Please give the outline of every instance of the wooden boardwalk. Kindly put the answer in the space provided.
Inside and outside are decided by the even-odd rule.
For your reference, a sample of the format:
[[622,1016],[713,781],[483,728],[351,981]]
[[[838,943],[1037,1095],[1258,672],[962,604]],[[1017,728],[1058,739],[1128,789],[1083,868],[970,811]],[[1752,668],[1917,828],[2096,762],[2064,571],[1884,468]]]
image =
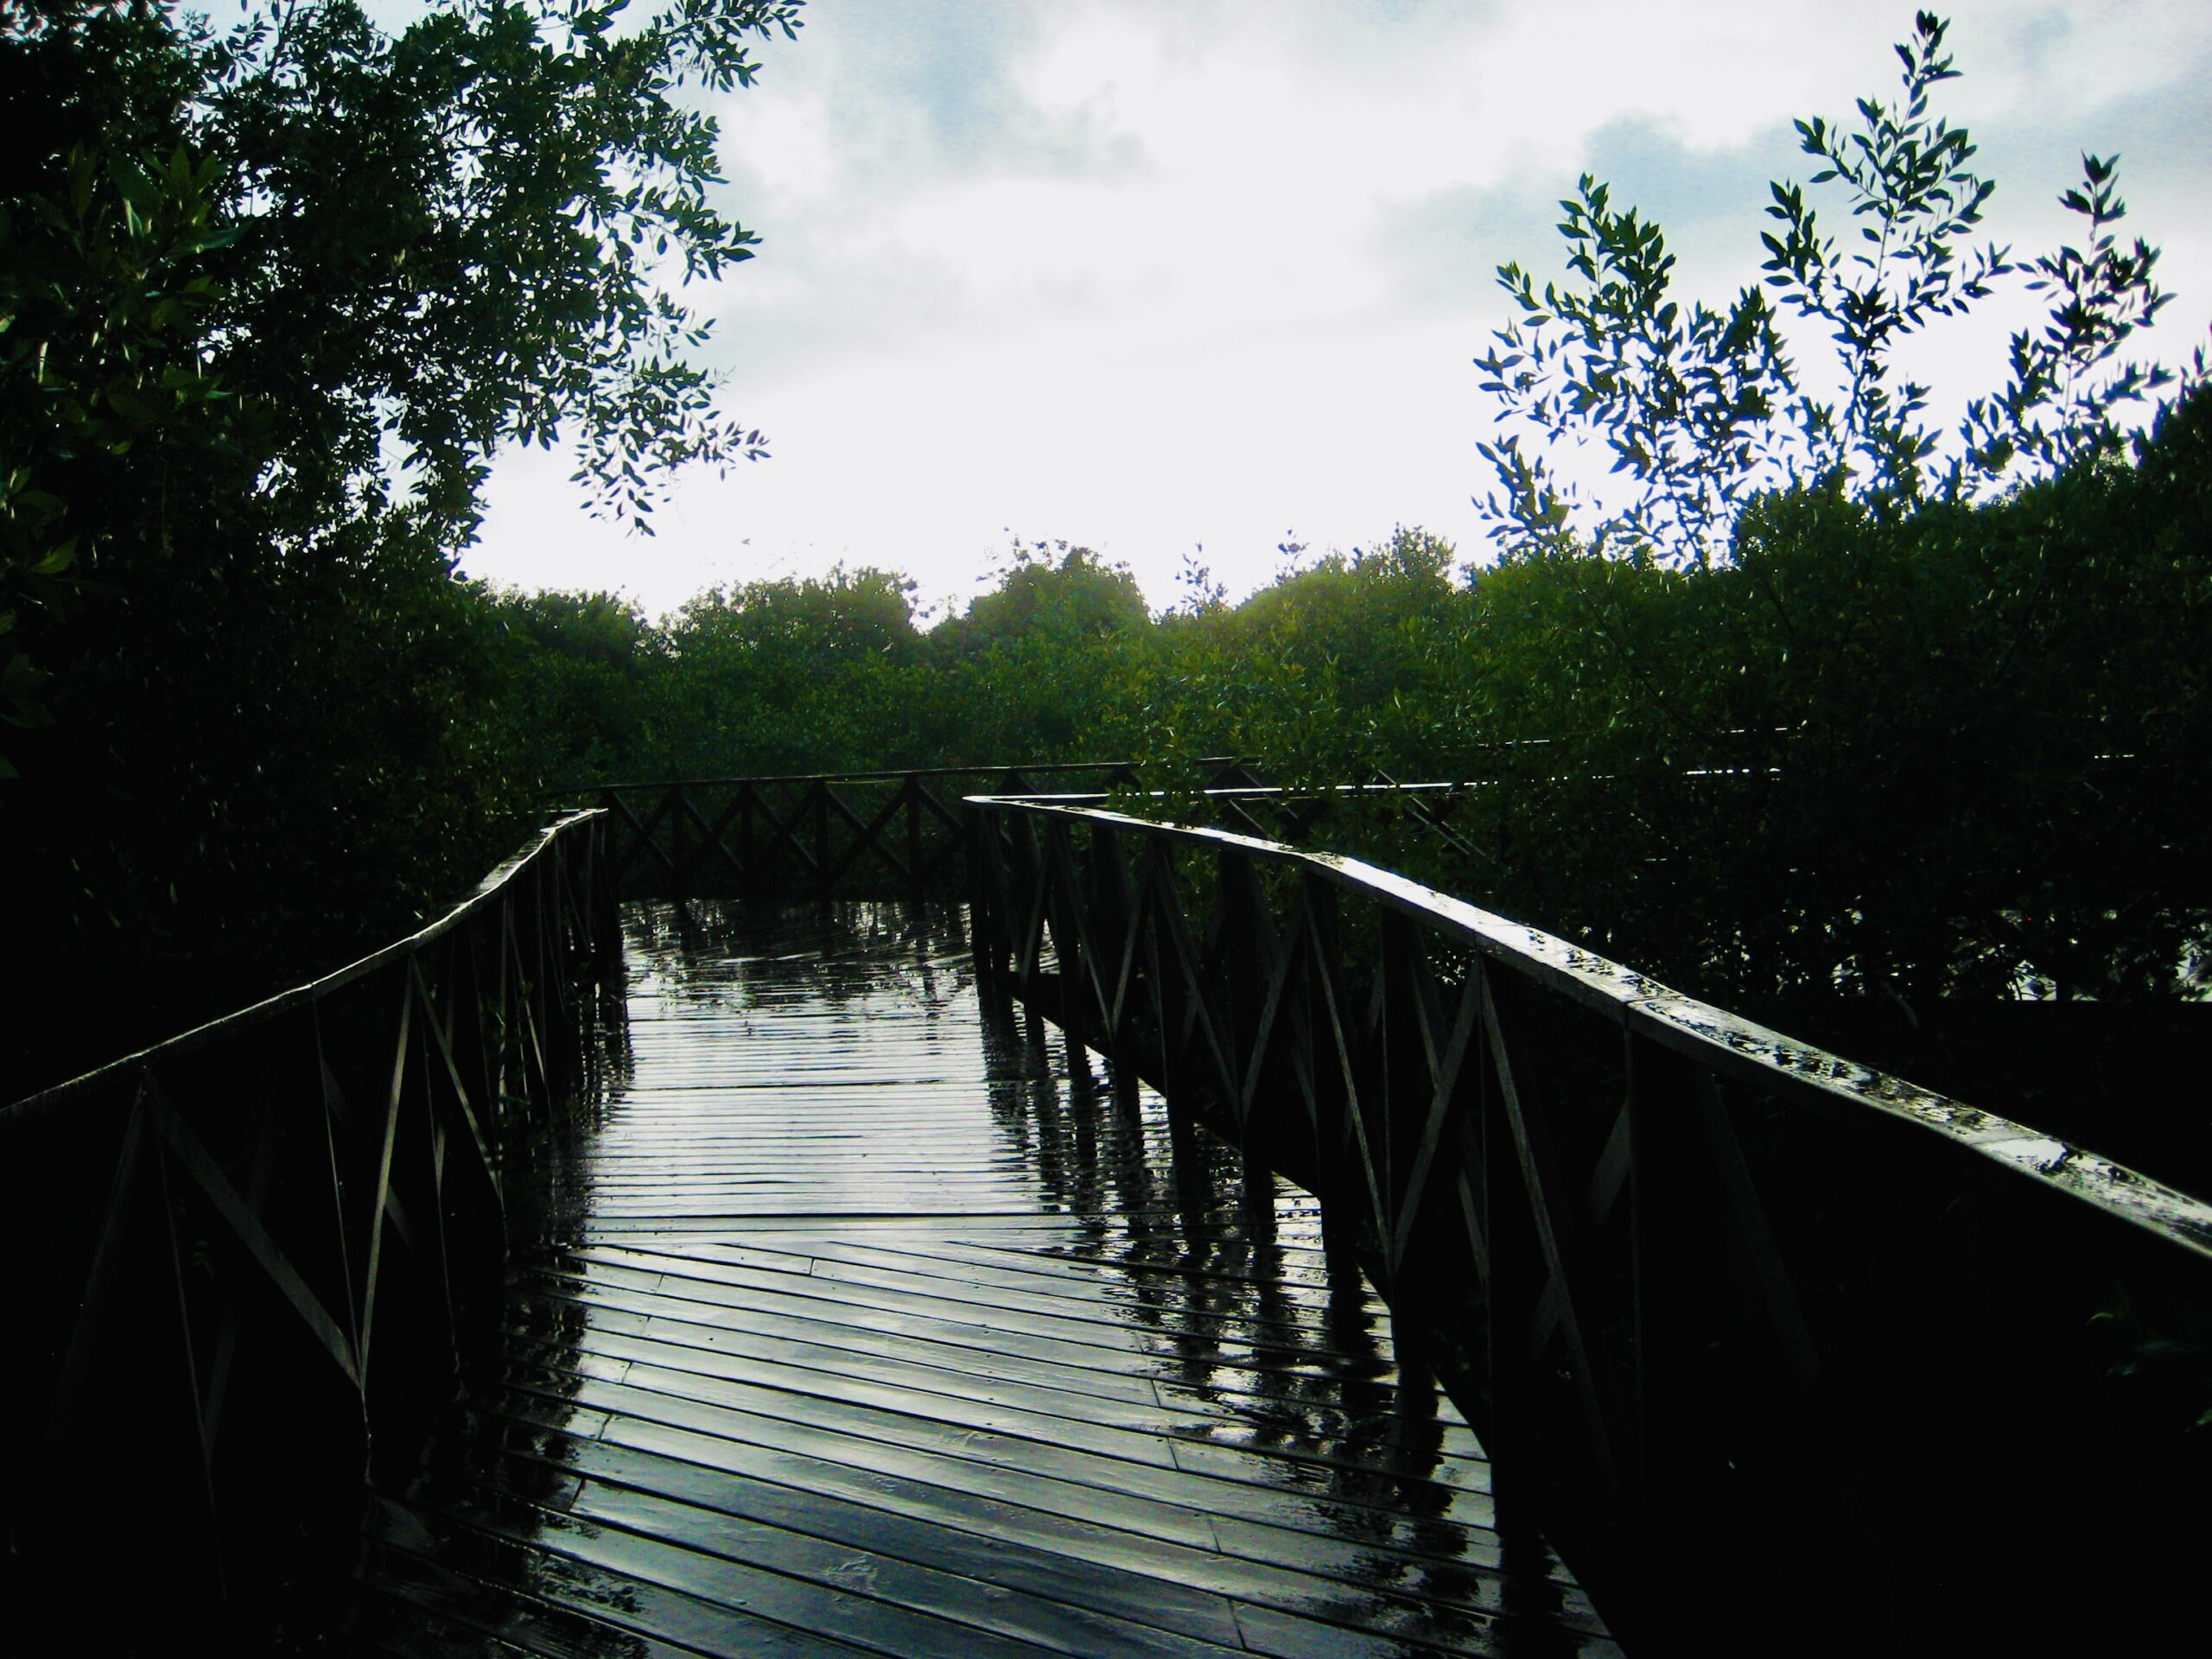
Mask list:
[[1533,1531],[1500,1523],[1481,1446],[1436,1389],[1395,1363],[1383,1308],[1355,1272],[1331,1265],[1311,1203],[1287,1186],[1247,1198],[1230,1156],[1204,1140],[1175,1150],[1156,1097],[1117,1097],[1090,1058],[1071,1072],[1058,1033],[983,1017],[958,937],[944,914],[852,906],[680,940],[666,906],[633,911],[629,926],[631,1063],[580,1155],[546,1243],[518,1253],[502,1293],[480,1302],[463,1387],[411,1484],[372,1497],[349,1637],[357,1651],[405,1655],[1165,1656],[1601,1655],[1618,1651],[1564,1567]]

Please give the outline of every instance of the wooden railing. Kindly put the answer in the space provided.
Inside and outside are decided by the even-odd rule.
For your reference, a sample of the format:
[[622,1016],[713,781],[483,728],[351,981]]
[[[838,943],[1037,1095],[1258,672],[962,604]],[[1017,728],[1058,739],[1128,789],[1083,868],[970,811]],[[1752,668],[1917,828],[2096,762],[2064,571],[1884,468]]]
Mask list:
[[960,890],[964,795],[982,791],[1001,795],[1034,793],[1041,784],[1109,788],[1135,780],[1127,763],[1099,762],[996,767],[945,768],[602,785],[580,793],[606,809],[612,823],[611,866],[618,892],[626,897],[773,897],[788,899],[820,899],[861,890],[897,893]]
[[568,1103],[589,1090],[595,1050],[593,969],[620,962],[604,813],[592,810],[555,822],[430,927],[339,971],[0,1110],[0,1236],[5,1237],[7,1351],[0,1391],[17,1450],[2,1464],[10,1621],[86,1593],[113,1605],[73,1604],[79,1637],[124,1646],[124,1627],[226,1604],[277,1618],[317,1548],[344,1548],[370,1460],[404,1459],[423,1412],[451,1392],[454,1297],[501,1258],[513,1173],[556,1155]]
[[1177,827],[1058,801],[970,800],[971,922],[978,975],[1111,1058],[1117,1084],[1154,1084],[1178,1120],[1208,1123],[1258,1164],[1319,1193],[1332,1241],[1358,1255],[1394,1308],[1404,1352],[1425,1352],[1442,1370],[1496,1460],[1501,1502],[1532,1504],[1633,1652],[2041,1651],[2054,1636],[2141,1652],[2191,1628],[2208,1535],[2198,1471],[2211,1433],[2189,1426],[2211,1399],[2157,1386],[2147,1356],[2203,1350],[2212,1297],[2212,1207],[2019,1125],[1791,1041],[1553,938],[1368,864],[1213,829]]
[[[1103,761],[601,785],[562,798],[601,805],[610,816],[614,882],[624,897],[761,897],[804,899],[962,890],[966,797],[1036,795],[1071,805],[1102,805],[1140,786],[1137,767],[1128,762]],[[1219,826],[1298,842],[1350,810],[1384,808],[1392,827],[1433,839],[1476,868],[1484,855],[1458,833],[1453,815],[1486,785],[1481,783],[1404,783],[1380,773],[1365,783],[1294,791],[1260,782],[1234,757],[1201,760],[1198,797]]]

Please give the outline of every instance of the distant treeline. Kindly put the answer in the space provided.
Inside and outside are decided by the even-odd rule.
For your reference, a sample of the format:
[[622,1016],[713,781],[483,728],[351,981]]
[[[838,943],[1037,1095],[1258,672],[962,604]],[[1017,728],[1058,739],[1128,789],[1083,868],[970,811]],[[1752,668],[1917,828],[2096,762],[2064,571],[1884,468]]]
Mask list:
[[1840,991],[1907,1001],[1945,995],[2165,997],[2204,938],[2212,586],[2206,398],[2177,409],[2134,466],[2099,463],[1987,505],[1937,505],[1888,522],[1833,493],[1774,495],[1747,512],[1731,561],[1706,570],[1560,556],[1470,569],[1436,537],[1405,529],[1371,549],[1318,558],[1235,606],[1210,596],[1154,616],[1128,575],[1081,549],[1033,549],[962,616],[918,628],[902,577],[877,569],[746,585],[700,596],[659,628],[606,597],[483,594],[477,601],[504,644],[502,721],[532,788],[613,778],[727,776],[1065,759],[1136,759],[1164,785],[1197,782],[1200,757],[1234,753],[1286,785],[1372,778],[1497,780],[1458,810],[1479,863],[1446,872],[1478,898],[1722,995]]
[[[110,620],[133,640],[74,676],[79,700],[32,750],[9,804],[15,834],[67,854],[23,897],[41,938],[64,942],[41,1003],[130,988],[107,1036],[142,1035],[330,963],[461,889],[559,791],[600,781],[1097,758],[1136,760],[1162,787],[1194,785],[1200,757],[1233,753],[1287,786],[1370,778],[1492,780],[1456,809],[1460,849],[1343,816],[1335,832],[1351,844],[1712,996],[1754,1007],[1840,995],[1916,1011],[1942,997],[2172,1000],[2207,958],[2212,742],[2212,405],[2200,394],[2174,408],[2133,463],[2099,461],[1987,505],[1936,505],[1887,518],[1831,492],[1772,495],[1745,512],[1729,561],[1692,569],[1560,554],[1473,568],[1435,536],[1402,528],[1375,548],[1314,558],[1234,606],[1198,582],[1184,607],[1154,615],[1129,575],[1079,548],[1029,545],[963,615],[918,626],[906,578],[877,568],[747,584],[702,595],[660,626],[607,596],[503,593],[466,583],[287,587],[282,569],[187,608],[136,604]],[[90,749],[72,735],[99,720],[102,688],[118,712]]]

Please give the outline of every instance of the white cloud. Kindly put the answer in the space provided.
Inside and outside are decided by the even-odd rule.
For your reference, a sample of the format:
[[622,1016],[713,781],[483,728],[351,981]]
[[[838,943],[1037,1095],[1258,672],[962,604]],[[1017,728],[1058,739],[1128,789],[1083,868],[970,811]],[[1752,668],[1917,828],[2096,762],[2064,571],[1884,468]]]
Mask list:
[[[1473,546],[1484,401],[1469,363],[1500,317],[1489,273],[1503,258],[1554,266],[1551,200],[1598,164],[1663,206],[1690,290],[1719,298],[1755,276],[1764,179],[1797,168],[1790,115],[1848,116],[1855,95],[1890,91],[1910,10],[1764,1],[1681,7],[1624,0],[1347,8],[1322,0],[1034,6],[816,0],[798,41],[765,48],[762,83],[722,106],[732,210],[766,242],[713,297],[732,407],[769,432],[775,458],[724,480],[683,479],[652,543],[588,521],[556,460],[502,456],[476,569],[518,582],[627,587],[664,609],[710,581],[856,562],[908,569],[928,594],[966,594],[1014,530],[1088,542],[1133,564],[1158,599],[1193,543],[1236,590],[1269,577],[1283,534],[1344,545],[1417,520]],[[1993,232],[2040,247],[2061,232],[2052,200],[2080,149],[2122,150],[2135,225],[2167,248],[2170,356],[2201,338],[2212,309],[2212,248],[2202,235],[2207,34],[2201,6],[1989,3],[1956,6],[1950,44],[1966,73],[1949,106],[1984,139],[1983,164],[2003,182]],[[1986,383],[2002,340],[1994,327],[1946,349],[1945,376]]]

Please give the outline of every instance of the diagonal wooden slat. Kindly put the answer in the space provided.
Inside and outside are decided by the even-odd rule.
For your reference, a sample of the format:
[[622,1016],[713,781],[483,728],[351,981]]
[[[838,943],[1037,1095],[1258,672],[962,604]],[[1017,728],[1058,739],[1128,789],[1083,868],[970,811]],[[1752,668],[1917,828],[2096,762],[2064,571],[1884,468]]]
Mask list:
[[1306,961],[1297,943],[1303,939],[1306,890],[1302,884],[1296,889],[1284,927],[1268,940],[1268,979],[1240,1089],[1239,1121],[1249,1121],[1255,1110],[1257,1096],[1269,1077],[1279,1032],[1287,1027],[1295,985]]
[[1371,1087],[1362,1052],[1363,1034],[1343,970],[1333,890],[1316,883],[1306,909],[1307,947],[1311,952],[1312,983],[1321,1007],[1317,1029],[1325,1037],[1326,1054],[1320,1065],[1334,1085],[1325,1092],[1337,1122],[1317,1125],[1322,1137],[1315,1150],[1325,1170],[1347,1151],[1355,1158],[1360,1192],[1371,1223],[1379,1235],[1388,1236],[1387,1207],[1382,1195],[1385,1174],[1370,1136],[1368,1117]]
[[1220,1022],[1235,1086],[1229,1105],[1241,1134],[1249,1147],[1254,1061],[1260,1051],[1281,945],[1264,887],[1249,861],[1224,852],[1217,861],[1216,887],[1219,913],[1214,973],[1220,986],[1223,1007]]
[[1452,1187],[1465,1243],[1478,1281],[1487,1293],[1494,1287],[1485,1190],[1488,1185],[1486,1163],[1473,1112],[1461,1117],[1459,1156],[1452,1165]]
[[1060,963],[1065,1013],[1062,1024],[1076,1040],[1108,1041],[1111,1029],[1109,992],[1101,969],[1101,950],[1091,925],[1091,907],[1084,903],[1069,827],[1055,823],[1046,827],[1045,850],[1054,897],[1052,926]]
[[841,795],[825,783],[823,794],[827,805],[855,831],[856,838],[839,858],[829,865],[822,876],[824,896],[865,855],[872,852],[894,876],[904,881],[911,881],[915,872],[912,865],[882,840],[882,832],[905,805],[904,793],[895,794],[870,817],[863,820]]
[[1026,987],[1033,982],[1039,972],[1046,932],[1046,914],[1049,894],[1049,873],[1039,851],[1038,830],[1034,824],[1025,821],[1015,827],[1012,868],[1020,883],[1020,904],[1014,912],[1020,917],[1014,952],[1016,980]]
[[500,1164],[470,1099],[468,1090],[453,1056],[446,1033],[433,1016],[431,996],[418,964],[410,964],[410,977],[421,1007],[426,1017],[423,1023],[452,1092],[452,1099],[465,1128],[480,1168],[491,1187],[495,1211],[502,1231],[505,1224],[505,1204],[501,1187]]
[[347,1116],[341,1087],[326,1053],[320,1007],[314,1009],[315,1059],[318,1077],[323,1147],[327,1162],[330,1236],[337,1264],[339,1283],[345,1298],[343,1330],[351,1351],[360,1352],[362,1325],[348,1238],[345,1198],[345,1182],[339,1147],[339,1128]]
[[1605,1226],[1621,1194],[1626,1190],[1633,1166],[1632,1109],[1630,1101],[1624,1100],[1616,1114],[1605,1141],[1592,1173],[1582,1205],[1588,1225],[1594,1230]]
[[[742,793],[735,793],[712,821],[709,820],[687,790],[677,794],[686,815],[701,829],[702,852],[709,848],[720,855],[723,864],[742,881],[749,874],[743,861],[722,839],[731,822],[738,817],[744,804]],[[679,880],[688,879],[688,872],[678,871]],[[695,855],[690,863],[696,868],[700,855]]]
[[149,1101],[153,1084],[151,1066],[142,1068],[82,1293],[71,1323],[48,1412],[45,1438],[47,1457],[57,1469],[75,1441],[77,1402],[84,1396],[102,1325],[107,1316],[129,1230],[138,1217],[148,1161]]
[[[213,1453],[200,1387],[189,1299],[185,1286],[182,1254],[176,1235],[176,1205],[168,1179],[168,1160],[156,1150],[152,1158],[160,1196],[160,1231],[165,1243],[169,1286],[173,1294],[184,1387],[195,1440],[198,1496],[204,1505],[207,1524],[202,1534],[219,1595],[223,1591],[226,1565],[220,1543],[222,1513],[215,1491]],[[149,1116],[160,1111],[157,1099],[149,1103]]]
[[[1795,1291],[1726,1110],[1720,1082],[1708,1073],[1697,1075],[1691,1096],[1713,1189],[1728,1219],[1719,1233],[1726,1275],[1749,1324],[1763,1336],[1787,1389],[1801,1399],[1814,1393],[1824,1370],[1819,1349]],[[1863,1573],[1897,1624],[1910,1623],[1892,1546],[1856,1458],[1834,1457],[1834,1499],[1859,1550]],[[1847,1430],[1841,1437],[1847,1444],[1855,1438]]]
[[645,820],[640,820],[621,791],[609,791],[603,792],[603,804],[630,828],[632,834],[628,845],[615,864],[613,874],[616,880],[626,873],[641,852],[650,852],[672,875],[677,873],[676,860],[654,840],[654,833],[675,806],[675,794],[665,794]]
[[810,798],[804,795],[787,819],[777,810],[765,793],[754,791],[749,796],[750,808],[766,820],[774,833],[756,861],[755,868],[766,869],[779,855],[787,850],[808,874],[818,878],[821,873],[821,862],[813,852],[800,842],[799,833],[804,825],[805,808]]
[[1113,925],[1109,938],[1119,938],[1114,957],[1107,1026],[1118,1043],[1125,1032],[1131,1007],[1131,990],[1140,973],[1142,934],[1148,897],[1131,875],[1125,849],[1117,832],[1109,828],[1094,828],[1095,874],[1102,902]]
[[524,1086],[527,1090],[529,1072],[534,1069],[541,1093],[549,1097],[554,1090],[547,1046],[541,1038],[533,1000],[528,994],[530,977],[524,970],[524,949],[516,928],[514,910],[511,907],[502,913],[503,973],[517,992],[511,1003],[520,1026],[518,1039],[524,1066]]
[[1740,1287],[1742,1299],[1777,1355],[1792,1384],[1800,1390],[1811,1389],[1822,1370],[1819,1352],[1784,1267],[1783,1258],[1723,1103],[1719,1082],[1705,1073],[1694,1084],[1694,1107],[1717,1195],[1726,1210],[1729,1224],[1723,1233],[1729,1270]]
[[[264,1076],[258,1094],[258,1109],[252,1164],[245,1200],[248,1214],[259,1222],[276,1177],[278,1151],[284,1124],[273,1077]],[[228,1397],[228,1387],[243,1329],[245,1311],[240,1296],[226,1287],[217,1340],[204,1393],[204,1430],[211,1443],[219,1434]]]
[[1175,1029],[1172,1039],[1179,1049],[1198,1046],[1197,1065],[1207,1087],[1224,1111],[1232,1111],[1239,1093],[1238,1079],[1208,1001],[1198,949],[1185,915],[1173,865],[1163,847],[1155,842],[1156,856],[1148,861],[1147,880],[1154,893],[1153,916],[1155,931],[1166,932],[1165,955],[1172,964]]
[[411,988],[402,982],[393,1059],[378,1140],[380,1147],[365,1216],[366,1239],[356,1365],[358,1373],[365,1387],[376,1327],[376,1314],[385,1257],[384,1240],[392,1190],[392,1170],[404,1092],[414,1005]]
[[[1471,974],[1461,994],[1451,1028],[1440,1053],[1435,1051],[1431,1095],[1399,1205],[1398,1224],[1390,1238],[1391,1267],[1395,1274],[1405,1262],[1441,1149],[1451,1142],[1453,1113],[1465,1110],[1460,1102],[1460,1079],[1480,1026],[1480,995]],[[1437,1025],[1433,1012],[1424,1012],[1424,1034],[1433,1034]]]
[[163,1094],[157,1086],[150,1090],[147,1102],[148,1122],[177,1165],[190,1179],[285,1305],[296,1315],[314,1340],[347,1380],[358,1389],[362,1376],[352,1344],[339,1323],[311,1290],[280,1247]]

